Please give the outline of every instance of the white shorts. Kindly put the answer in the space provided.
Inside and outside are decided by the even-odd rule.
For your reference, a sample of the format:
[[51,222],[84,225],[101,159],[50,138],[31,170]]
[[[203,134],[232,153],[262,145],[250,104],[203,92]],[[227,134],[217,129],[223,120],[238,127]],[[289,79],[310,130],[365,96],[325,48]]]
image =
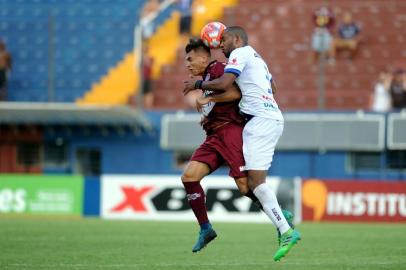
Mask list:
[[246,166],[245,167],[246,170],[267,170],[270,168],[274,153],[275,147],[283,131],[284,123],[283,121],[260,117],[253,117],[245,126],[243,132],[243,152]]

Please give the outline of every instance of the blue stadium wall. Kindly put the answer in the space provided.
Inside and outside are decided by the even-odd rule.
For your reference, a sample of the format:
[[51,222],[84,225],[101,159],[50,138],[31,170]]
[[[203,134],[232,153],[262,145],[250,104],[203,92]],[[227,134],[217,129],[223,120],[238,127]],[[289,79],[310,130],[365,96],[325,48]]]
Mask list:
[[[71,128],[68,133],[66,128],[51,132],[45,129],[44,140],[52,140],[57,137],[62,139],[68,143],[69,166],[63,170],[45,166],[43,170],[45,174],[58,173],[74,173],[75,155],[77,149],[83,147],[100,149],[102,154],[101,167],[101,174],[173,174],[180,175],[183,171],[176,166],[175,153],[171,151],[165,151],[160,148],[160,124],[163,113],[154,112],[147,115],[154,125],[154,132],[141,131],[137,133],[132,131],[119,134],[113,129],[107,129],[103,130],[99,128],[84,133],[83,127]],[[269,175],[288,177],[299,176],[305,178],[356,179],[406,179],[406,170],[387,170],[389,169],[355,171],[350,169],[347,152],[339,151],[320,153],[316,151],[277,151]],[[219,170],[214,174],[228,174],[228,170],[224,168]],[[386,154],[381,152],[382,156]]]

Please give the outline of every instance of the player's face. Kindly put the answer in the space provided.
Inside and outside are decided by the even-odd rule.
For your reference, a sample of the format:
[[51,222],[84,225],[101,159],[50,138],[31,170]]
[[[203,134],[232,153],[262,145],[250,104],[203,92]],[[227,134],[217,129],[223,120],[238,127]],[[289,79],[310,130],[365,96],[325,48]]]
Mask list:
[[221,40],[221,42],[220,47],[227,58],[229,58],[230,55],[232,51],[236,48],[234,42],[234,36],[230,35],[232,34],[224,33]]
[[198,51],[193,51],[193,50],[186,54],[185,61],[185,66],[193,76],[196,76],[203,75],[208,63],[208,56]]

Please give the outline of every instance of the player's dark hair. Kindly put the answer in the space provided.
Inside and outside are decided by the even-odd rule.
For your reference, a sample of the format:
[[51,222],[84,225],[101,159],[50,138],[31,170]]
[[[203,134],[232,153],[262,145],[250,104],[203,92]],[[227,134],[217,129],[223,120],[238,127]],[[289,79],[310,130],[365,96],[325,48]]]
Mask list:
[[188,53],[191,51],[202,51],[206,52],[209,56],[211,55],[210,48],[204,44],[203,40],[202,40],[198,38],[191,38],[185,48],[185,52]]
[[230,26],[225,29],[225,33],[228,33],[232,35],[240,37],[244,44],[244,45],[248,45],[248,36],[246,32],[242,27],[238,26]]

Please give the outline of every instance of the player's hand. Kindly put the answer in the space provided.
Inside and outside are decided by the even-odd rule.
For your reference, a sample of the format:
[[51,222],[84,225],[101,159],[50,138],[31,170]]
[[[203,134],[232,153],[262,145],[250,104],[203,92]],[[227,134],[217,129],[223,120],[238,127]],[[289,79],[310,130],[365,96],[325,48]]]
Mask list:
[[195,90],[195,86],[196,80],[193,80],[192,79],[184,81],[184,87],[183,91],[184,95],[186,95],[191,91]]
[[198,112],[201,112],[204,105],[208,104],[210,101],[209,97],[206,97],[202,96],[196,99],[196,107]]

